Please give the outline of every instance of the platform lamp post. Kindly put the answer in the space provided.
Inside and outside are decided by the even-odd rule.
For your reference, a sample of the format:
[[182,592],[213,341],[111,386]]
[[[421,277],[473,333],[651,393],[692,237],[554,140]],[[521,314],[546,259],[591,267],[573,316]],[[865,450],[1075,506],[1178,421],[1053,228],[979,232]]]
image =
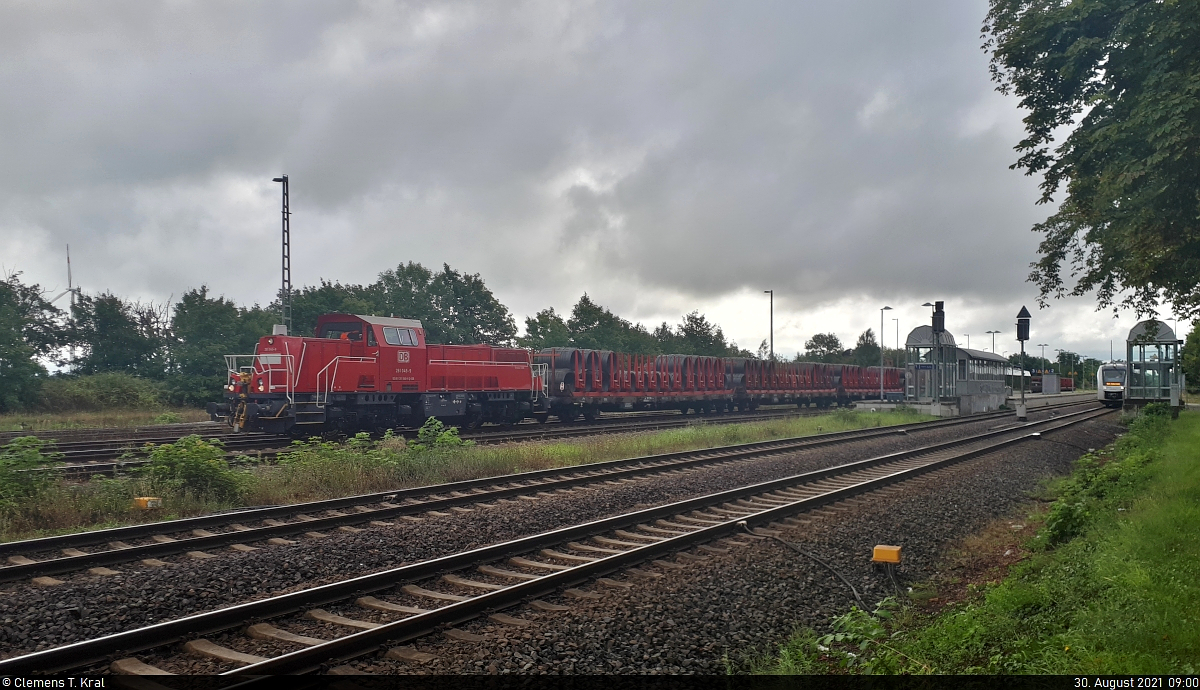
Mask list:
[[283,323],[287,328],[290,335],[292,328],[291,279],[290,270],[290,219],[288,177],[285,173],[282,177],[273,178],[273,182],[282,183],[282,263],[281,314]]
[[1031,316],[1026,307],[1023,306],[1017,316],[1017,339],[1021,345],[1021,401],[1018,406],[1017,411],[1017,417],[1019,421],[1027,421],[1025,397],[1024,344],[1029,338],[1029,331]]
[[1049,345],[1047,344],[1037,344],[1037,346],[1042,349],[1041,350],[1040,358],[1044,364],[1048,361],[1044,358],[1044,348]]
[[881,327],[879,340],[880,346],[880,370],[879,374],[880,380],[880,401],[883,402],[884,398],[884,358],[883,337],[882,333],[884,328],[884,312],[888,310],[892,310],[891,306],[886,306],[881,309]]
[[773,339],[773,290],[764,290],[764,294],[770,294],[770,358],[774,362]]
[[996,354],[995,343],[995,335],[1001,332],[997,330],[989,330],[984,333],[992,335],[992,354]]

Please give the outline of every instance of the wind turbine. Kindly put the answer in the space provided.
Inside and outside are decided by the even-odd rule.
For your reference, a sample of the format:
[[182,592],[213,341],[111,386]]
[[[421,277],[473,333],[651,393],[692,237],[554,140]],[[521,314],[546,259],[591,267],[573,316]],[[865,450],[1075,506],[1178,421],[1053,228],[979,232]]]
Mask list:
[[51,305],[66,294],[71,293],[71,307],[74,308],[76,297],[81,294],[81,288],[73,286],[69,249],[69,243],[67,249],[68,286],[68,288],[50,300]]
[[[67,249],[68,288],[49,301],[52,304],[65,295],[70,293],[71,312],[67,320],[74,318],[74,308],[77,296],[81,298],[81,288],[73,285],[73,281],[71,267],[69,249],[69,243]],[[75,358],[75,344],[72,342],[70,346],[70,352],[68,362],[73,362]]]

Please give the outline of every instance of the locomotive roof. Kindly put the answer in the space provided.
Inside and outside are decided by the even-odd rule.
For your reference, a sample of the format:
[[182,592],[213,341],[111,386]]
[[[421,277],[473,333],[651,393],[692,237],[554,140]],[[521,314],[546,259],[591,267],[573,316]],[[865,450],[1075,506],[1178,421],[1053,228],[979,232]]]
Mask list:
[[421,320],[389,317],[385,317],[365,315],[354,315],[366,322],[375,325],[389,326],[411,328],[422,328]]
[[421,320],[367,315],[348,314],[336,313],[321,315],[317,321],[322,322],[335,321],[339,318],[345,318],[347,317],[359,319],[369,324],[394,327],[413,328],[423,328]]

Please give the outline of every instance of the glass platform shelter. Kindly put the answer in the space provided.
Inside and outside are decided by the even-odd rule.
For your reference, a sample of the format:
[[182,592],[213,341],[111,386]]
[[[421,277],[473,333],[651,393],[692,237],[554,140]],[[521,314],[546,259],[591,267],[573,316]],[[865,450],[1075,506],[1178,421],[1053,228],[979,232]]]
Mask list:
[[1128,376],[1124,405],[1126,409],[1135,409],[1150,403],[1159,402],[1167,403],[1177,411],[1181,403],[1181,393],[1185,383],[1179,359],[1181,342],[1167,324],[1151,319],[1139,323],[1131,329],[1127,338],[1127,352]]
[[1011,374],[1012,367],[1004,357],[984,351],[958,347],[949,332],[935,333],[931,326],[923,325],[911,330],[906,341],[907,357],[907,379],[906,400],[909,404],[938,406],[930,413],[947,416],[966,415],[995,411],[1005,404],[1010,390],[1006,385],[1006,380]]

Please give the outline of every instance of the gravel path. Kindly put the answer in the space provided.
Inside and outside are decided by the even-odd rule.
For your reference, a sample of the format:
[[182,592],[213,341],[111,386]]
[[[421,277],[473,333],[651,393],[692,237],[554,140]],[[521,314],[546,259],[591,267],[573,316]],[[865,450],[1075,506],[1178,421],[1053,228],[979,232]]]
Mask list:
[[371,527],[352,533],[333,531],[324,539],[304,538],[293,546],[266,546],[249,554],[221,550],[217,559],[193,560],[183,555],[166,558],[167,566],[120,565],[118,575],[96,576],[84,573],[64,576],[65,584],[41,589],[28,583],[5,583],[0,590],[0,651],[4,658],[241,602],[310,587],[649,506],[977,433],[998,424],[997,419],[906,436],[898,434],[880,439],[644,479],[621,485],[600,484],[532,501],[511,501],[495,508],[422,519],[418,524],[397,519],[393,528]]

